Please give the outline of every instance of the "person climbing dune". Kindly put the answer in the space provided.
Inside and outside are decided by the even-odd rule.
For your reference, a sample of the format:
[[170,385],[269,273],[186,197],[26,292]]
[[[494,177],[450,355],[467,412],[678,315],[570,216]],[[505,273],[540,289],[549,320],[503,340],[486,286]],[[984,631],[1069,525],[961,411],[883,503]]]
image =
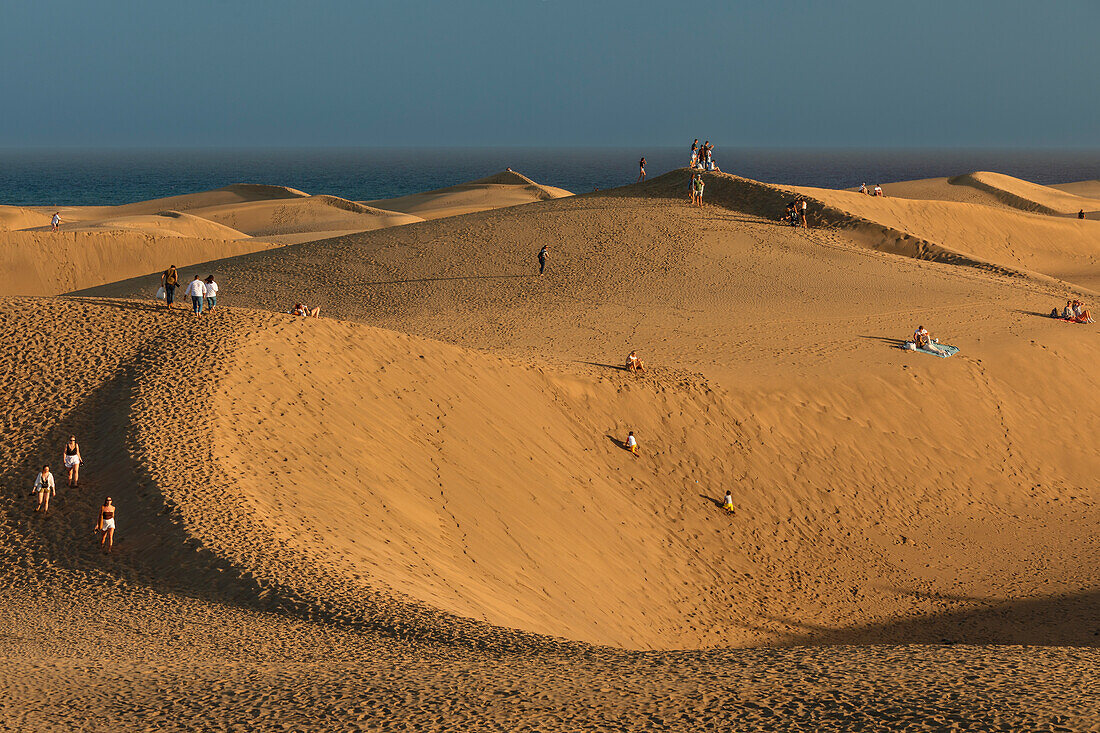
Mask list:
[[634,431],[629,431],[626,441],[626,447],[635,457],[639,457],[637,441],[634,435]]

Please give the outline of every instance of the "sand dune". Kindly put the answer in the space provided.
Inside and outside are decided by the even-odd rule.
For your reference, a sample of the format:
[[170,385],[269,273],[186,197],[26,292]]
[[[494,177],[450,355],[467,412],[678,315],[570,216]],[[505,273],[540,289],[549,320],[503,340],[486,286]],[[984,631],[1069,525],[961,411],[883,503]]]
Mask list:
[[946,178],[936,178],[885,184],[881,187],[887,197],[927,200],[955,201],[1055,215],[1075,215],[1081,210],[1092,212],[1100,210],[1100,187],[1090,187],[1088,183],[1045,186],[1002,174],[987,172],[975,172],[969,174]]
[[[156,214],[126,216],[66,224],[60,227],[61,231],[72,232],[107,231],[142,232],[156,236],[183,237],[207,239],[237,240],[247,238],[247,234],[204,218],[190,214],[176,211],[161,211]],[[50,227],[46,226],[31,231],[49,231]]]
[[364,202],[369,205],[376,205],[386,209],[414,214],[425,219],[433,219],[571,196],[571,192],[558,188],[538,184],[525,176],[513,171],[506,171],[484,178],[454,186],[402,197]]
[[[81,490],[60,492],[54,517],[35,517],[15,491],[0,507],[0,558],[7,583],[0,625],[24,670],[5,686],[17,725],[54,724],[39,698],[57,688],[67,717],[96,707],[86,688],[124,691],[147,722],[236,719],[244,705],[252,725],[306,727],[321,705],[333,726],[572,730],[589,727],[656,729],[774,728],[776,719],[819,731],[867,727],[1084,728],[1094,722],[1090,671],[1096,668],[1100,448],[1087,439],[1100,429],[1096,328],[1042,317],[1051,306],[1090,283],[1085,261],[1071,284],[1075,250],[1095,224],[958,202],[877,199],[844,192],[770,186],[734,176],[707,175],[707,207],[688,208],[684,170],[637,186],[371,231],[236,256],[212,263],[231,306],[202,319],[152,305],[150,276],[92,288],[95,298],[0,299],[0,327],[14,348],[0,356],[0,381],[11,396],[0,453],[12,488],[76,430],[90,460]],[[91,548],[86,521],[106,491],[122,506],[119,555],[107,561]],[[943,360],[895,348],[919,321],[962,352]],[[816,230],[791,229],[775,221],[792,192],[810,197]],[[95,653],[108,633],[119,635],[112,665],[71,666],[65,655]],[[631,347],[640,349],[652,370],[639,378],[617,368]],[[336,319],[297,319],[281,313],[302,299]],[[533,257],[543,243],[552,246],[548,272],[540,278]],[[639,435],[640,459],[618,445],[628,429]],[[732,517],[715,505],[727,487],[736,499]],[[33,621],[63,615],[59,631]]]
[[37,227],[49,227],[51,220],[51,214],[24,207],[8,206],[0,206],[0,231],[5,231],[27,229]]
[[1062,184],[1055,184],[1049,187],[1074,195],[1091,199],[1100,200],[1100,180],[1089,180]]
[[[231,239],[198,238],[175,232],[154,235],[144,231],[127,232],[123,230],[99,231],[83,231],[41,232],[16,231],[0,233],[0,295],[51,295],[93,286],[118,278],[158,273],[147,278],[147,287],[141,288],[142,298],[155,293],[159,282],[159,273],[172,263],[182,268],[200,263],[269,248],[271,244],[238,236]],[[167,216],[168,223],[178,220]],[[205,221],[210,228],[218,226]]]
[[193,209],[195,215],[257,237],[336,231],[347,232],[365,231],[421,221],[421,217],[370,207],[333,196],[321,195],[299,198],[220,205]]

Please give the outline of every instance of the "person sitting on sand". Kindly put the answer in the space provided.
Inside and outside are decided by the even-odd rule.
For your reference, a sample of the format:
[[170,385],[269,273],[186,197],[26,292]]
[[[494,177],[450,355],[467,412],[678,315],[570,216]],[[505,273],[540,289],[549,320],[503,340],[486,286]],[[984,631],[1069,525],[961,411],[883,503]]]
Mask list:
[[1093,319],[1089,310],[1085,308],[1083,303],[1078,300],[1074,300],[1072,305],[1073,321],[1080,323],[1094,323]]
[[1062,311],[1061,317],[1066,320],[1070,321],[1074,320],[1075,316],[1072,305],[1072,301],[1067,300],[1065,306]]
[[628,356],[626,362],[626,369],[632,373],[645,373],[646,369],[643,361],[641,361],[637,354],[636,350],[632,350]]
[[37,495],[37,503],[36,512],[48,512],[49,502],[50,498],[56,495],[55,481],[48,465],[44,465],[41,471],[36,477],[32,493]]
[[319,317],[319,307],[315,307],[311,308],[299,302],[295,306],[293,310],[289,312],[294,316],[313,317]]
[[626,447],[635,457],[639,456],[636,438],[635,437],[633,431],[629,431],[628,436],[626,440]]
[[1083,209],[1080,209],[1078,213],[1078,219],[1083,220],[1086,218],[1085,213]]
[[863,194],[868,194],[868,190],[865,182],[863,182],[859,188],[858,193]]
[[75,436],[71,436],[63,451],[63,464],[66,468],[68,473],[68,481],[67,486],[73,488],[78,487],[79,467],[82,461],[78,444]]
[[879,197],[884,196],[883,190],[880,185],[876,184],[874,188],[874,196]]
[[734,512],[733,499],[730,491],[727,489],[722,507],[722,508],[731,514]]
[[101,533],[101,546],[105,547],[106,554],[110,554],[113,546],[113,535],[116,527],[115,520],[116,509],[112,502],[111,497],[106,497],[99,513],[95,532]]
[[935,353],[942,353],[934,339],[931,338],[927,329],[923,326],[919,326],[914,334],[914,341],[916,348],[931,351]]

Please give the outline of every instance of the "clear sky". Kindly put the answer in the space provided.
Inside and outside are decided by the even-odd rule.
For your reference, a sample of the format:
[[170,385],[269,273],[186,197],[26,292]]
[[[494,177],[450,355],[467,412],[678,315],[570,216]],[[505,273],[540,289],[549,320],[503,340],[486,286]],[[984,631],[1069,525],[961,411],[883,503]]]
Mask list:
[[4,0],[0,6],[0,146],[283,146],[680,145],[697,135],[739,146],[814,147],[889,146],[1004,147],[1100,147],[1100,3],[1095,0],[919,0],[910,2],[847,0],[297,0]]

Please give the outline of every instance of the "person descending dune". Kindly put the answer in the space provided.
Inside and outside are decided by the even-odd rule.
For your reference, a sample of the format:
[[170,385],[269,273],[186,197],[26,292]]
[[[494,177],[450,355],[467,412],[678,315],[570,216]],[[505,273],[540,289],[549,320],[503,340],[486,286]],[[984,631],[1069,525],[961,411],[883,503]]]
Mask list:
[[106,497],[99,513],[95,531],[101,535],[100,540],[101,546],[105,548],[105,553],[110,554],[113,547],[113,537],[116,525],[115,520],[116,509],[112,502],[111,497]]
[[75,437],[72,435],[63,450],[63,465],[67,468],[68,487],[74,488],[78,486],[79,476],[79,467],[82,462],[79,446]]
[[33,487],[32,494],[37,495],[37,505],[35,511],[44,513],[48,512],[50,498],[56,495],[55,481],[48,465],[44,465],[39,474],[37,474]]

